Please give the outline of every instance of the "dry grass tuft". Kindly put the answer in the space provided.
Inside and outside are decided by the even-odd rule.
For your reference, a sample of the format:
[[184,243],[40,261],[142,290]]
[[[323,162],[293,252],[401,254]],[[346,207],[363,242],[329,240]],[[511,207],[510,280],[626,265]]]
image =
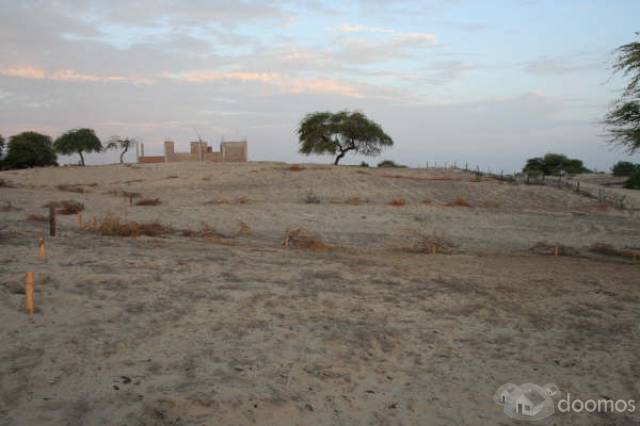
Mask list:
[[160,204],[161,204],[160,199],[158,198],[143,198],[135,203],[136,205],[141,206],[156,206]]
[[640,260],[640,250],[619,250],[608,244],[602,243],[593,243],[589,248],[589,252],[593,253],[607,256],[623,258],[629,258],[633,260]]
[[495,208],[499,208],[500,206],[500,204],[494,201],[485,201],[480,205],[484,208],[490,208],[488,209]]
[[401,207],[406,205],[406,200],[402,198],[396,198],[391,201],[390,201],[389,205],[397,207]]
[[173,228],[163,225],[156,221],[149,223],[141,223],[133,221],[130,222],[122,221],[118,216],[108,215],[102,219],[93,224],[84,227],[104,236],[110,236],[133,237],[142,236],[157,237],[171,234],[175,232]]
[[460,197],[459,197],[454,200],[454,201],[447,204],[444,206],[451,207],[464,207],[468,208],[472,207],[464,198]]
[[321,202],[320,198],[317,196],[311,191],[309,191],[305,196],[304,202],[307,204],[320,204]]
[[229,238],[216,230],[216,229],[207,224],[203,222],[199,229],[189,229],[181,231],[182,236],[190,238],[203,239],[209,242],[220,244],[232,244]]
[[61,185],[56,185],[56,189],[57,189],[61,191],[77,193],[84,193],[88,192],[82,185],[78,184],[59,184]]
[[428,254],[448,254],[452,253],[454,248],[456,247],[454,243],[448,239],[445,235],[434,234],[432,235],[421,235],[419,239],[413,247],[407,251]]
[[368,199],[356,196],[349,198],[346,202],[346,204],[355,205],[360,205],[368,203]]
[[530,248],[530,251],[535,254],[547,255],[568,256],[577,256],[580,254],[578,250],[566,245],[559,244],[555,244],[544,242],[539,242]]
[[142,195],[140,193],[134,192],[130,192],[123,190],[111,190],[107,192],[107,194],[126,198],[140,198]]
[[67,215],[73,215],[79,213],[84,210],[84,205],[78,201],[72,200],[65,200],[61,201],[53,201],[48,203],[43,206],[43,208],[47,208],[52,207],[56,209],[56,214]]
[[294,172],[297,172],[305,170],[305,168],[299,165],[291,165],[291,166],[286,169],[286,170]]
[[238,221],[239,229],[237,235],[242,236],[248,236],[252,235],[253,231],[251,227],[249,225],[242,221]]
[[424,199],[423,201],[422,199],[422,204],[428,205],[432,204],[432,200],[430,199]]
[[242,196],[231,200],[223,199],[218,199],[209,201],[204,204],[217,205],[226,205],[224,204],[233,205],[237,205],[246,204],[250,202],[250,199],[246,197]]
[[332,247],[322,242],[318,236],[302,228],[288,229],[283,242],[284,249],[293,248],[313,251],[322,252],[332,250]]
[[165,179],[177,179],[180,177],[177,175],[168,175],[170,176],[166,176]]
[[30,214],[27,218],[26,220],[28,221],[39,222],[48,222],[49,220],[48,216],[43,215],[39,214]]

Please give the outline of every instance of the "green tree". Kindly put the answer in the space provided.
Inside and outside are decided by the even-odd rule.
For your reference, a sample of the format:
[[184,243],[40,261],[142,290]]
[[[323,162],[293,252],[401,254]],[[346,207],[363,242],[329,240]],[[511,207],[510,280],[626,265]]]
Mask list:
[[11,168],[24,168],[57,165],[57,158],[52,146],[51,138],[47,135],[41,134],[36,132],[28,131],[9,137],[7,155],[3,163]]
[[124,156],[129,149],[137,143],[136,139],[130,138],[123,138],[116,136],[110,137],[110,139],[105,148],[106,149],[122,149],[120,156],[120,164],[124,164]]
[[631,176],[635,172],[640,170],[640,164],[635,164],[631,162],[624,161],[620,161],[612,167],[612,172],[614,176]]
[[93,129],[83,128],[77,129],[69,130],[55,140],[54,145],[54,149],[59,153],[67,155],[78,153],[80,157],[80,163],[83,167],[85,163],[83,152],[100,152],[102,149],[102,145],[95,133]]
[[640,170],[637,170],[631,175],[629,179],[625,182],[624,187],[628,189],[633,189],[640,190]]
[[4,152],[5,141],[1,134],[0,137],[0,160]]
[[581,160],[568,158],[566,155],[553,153],[548,153],[543,157],[537,157],[528,159],[523,171],[524,173],[531,174],[558,175],[562,173],[577,174],[588,172],[590,170],[586,168]]
[[626,77],[630,77],[630,80],[621,97],[614,103],[612,108],[607,115],[605,119],[607,130],[611,137],[611,142],[626,148],[629,154],[633,154],[636,150],[640,149],[640,42],[636,41],[623,45],[616,49],[617,59],[613,68],[615,73],[620,73]]
[[317,112],[306,115],[299,125],[297,131],[300,146],[299,152],[305,154],[328,154],[336,155],[334,164],[338,165],[339,161],[350,151],[367,156],[374,156],[379,155],[384,147],[393,146],[393,141],[382,129],[378,124],[366,117],[363,113],[357,112],[342,111],[337,113],[325,112]]

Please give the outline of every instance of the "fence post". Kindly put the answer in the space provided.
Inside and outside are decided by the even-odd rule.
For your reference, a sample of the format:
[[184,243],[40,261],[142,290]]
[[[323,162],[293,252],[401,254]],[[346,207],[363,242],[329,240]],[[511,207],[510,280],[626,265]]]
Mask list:
[[50,205],[49,208],[49,232],[50,236],[55,237],[56,233],[56,211],[55,207]]
[[34,296],[34,276],[33,272],[26,272],[25,293],[25,311],[30,314],[34,314],[33,313],[35,309]]

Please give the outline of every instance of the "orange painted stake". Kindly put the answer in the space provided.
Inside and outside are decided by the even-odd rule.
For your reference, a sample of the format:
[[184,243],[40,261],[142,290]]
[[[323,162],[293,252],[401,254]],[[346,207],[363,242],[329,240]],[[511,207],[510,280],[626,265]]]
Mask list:
[[25,311],[30,314],[33,314],[35,309],[34,290],[34,276],[33,272],[26,272],[25,296]]
[[46,261],[46,251],[45,242],[44,238],[40,238],[39,243],[39,254],[38,259],[41,261]]

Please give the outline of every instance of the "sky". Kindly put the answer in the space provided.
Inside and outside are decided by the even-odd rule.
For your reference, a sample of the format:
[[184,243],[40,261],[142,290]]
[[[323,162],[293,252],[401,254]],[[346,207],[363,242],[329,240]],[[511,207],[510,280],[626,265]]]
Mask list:
[[[316,111],[359,110],[380,124],[396,143],[378,158],[364,159],[373,165],[386,158],[411,166],[452,163],[507,173],[521,169],[526,159],[552,151],[583,159],[588,167],[606,171],[617,160],[640,161],[640,155],[630,156],[622,149],[610,145],[601,121],[626,82],[622,76],[612,75],[614,48],[637,39],[640,0],[344,0],[340,1],[182,0],[0,0],[0,134],[6,137],[29,129],[56,137],[69,128],[92,127],[103,141],[115,135],[143,140],[146,154],[161,154],[163,140],[175,140],[177,150],[187,150],[189,141],[202,138],[216,147],[221,140],[248,139],[250,160],[331,163],[330,156],[304,156],[298,153],[296,127],[305,114]],[[117,152],[88,156],[89,165],[117,161]],[[343,162],[357,164],[364,158],[350,155]],[[76,157],[61,160],[78,162]]]

